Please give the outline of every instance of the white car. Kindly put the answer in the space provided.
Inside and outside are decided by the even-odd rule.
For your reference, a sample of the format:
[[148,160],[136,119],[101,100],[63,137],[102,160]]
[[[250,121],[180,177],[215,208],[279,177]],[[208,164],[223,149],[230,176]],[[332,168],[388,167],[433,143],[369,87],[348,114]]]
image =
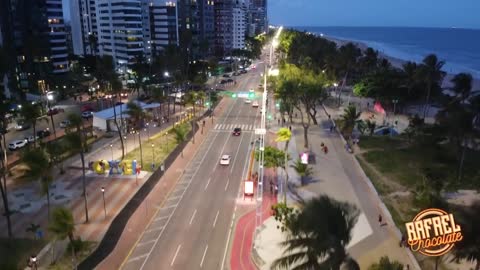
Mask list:
[[16,140],[9,143],[8,147],[10,150],[14,150],[22,148],[26,146],[28,142],[27,139],[22,139],[24,140]]
[[245,99],[245,103],[248,104],[250,104],[252,101],[249,99]]
[[61,127],[59,128],[65,128],[69,126],[70,125],[70,121],[69,120],[65,120],[61,122],[60,122],[59,126]]
[[259,107],[259,103],[256,101],[255,101],[252,103],[252,107],[256,107],[254,108]]
[[36,136],[31,135],[24,138],[29,142],[27,143],[32,143],[36,140],[37,141],[40,139],[38,135]]
[[229,165],[230,163],[231,158],[230,155],[222,155],[221,159],[220,160],[220,165]]
[[255,90],[253,89],[249,89],[250,94],[251,93],[255,92]]

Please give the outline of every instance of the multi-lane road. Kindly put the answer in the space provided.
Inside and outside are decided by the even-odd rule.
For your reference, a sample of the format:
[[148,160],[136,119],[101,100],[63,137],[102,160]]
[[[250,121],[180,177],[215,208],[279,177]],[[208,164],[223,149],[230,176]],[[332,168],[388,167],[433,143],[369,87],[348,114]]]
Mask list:
[[[227,97],[223,104],[223,114],[218,116],[214,128],[209,133],[199,150],[185,169],[184,174],[163,205],[158,211],[152,222],[142,234],[138,242],[123,265],[123,269],[223,269],[222,265],[227,265],[228,251],[233,214],[236,208],[236,201],[241,195],[241,184],[247,173],[252,144],[255,139],[254,128],[259,126],[260,108],[254,108],[242,98],[235,98]],[[257,69],[237,78],[236,90],[244,92],[257,87],[261,79],[262,64],[258,64]],[[222,154],[227,154],[231,156],[230,165],[226,166],[218,164]],[[244,127],[240,136],[232,136],[233,127]],[[256,99],[261,100],[261,93],[257,92]]]

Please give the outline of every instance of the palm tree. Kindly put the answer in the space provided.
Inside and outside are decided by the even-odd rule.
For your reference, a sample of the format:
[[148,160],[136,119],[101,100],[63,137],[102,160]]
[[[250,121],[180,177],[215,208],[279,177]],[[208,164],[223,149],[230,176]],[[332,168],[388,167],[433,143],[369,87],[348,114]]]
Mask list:
[[456,93],[462,104],[469,96],[470,96],[472,88],[472,83],[473,79],[471,74],[465,73],[459,73],[452,78],[451,81],[454,85],[452,90]]
[[302,163],[301,160],[297,159],[294,164],[293,163],[290,167],[294,169],[296,173],[300,176],[301,185],[304,185],[304,181],[305,179],[313,174],[313,171],[311,167],[307,164]]
[[381,257],[379,262],[377,263],[372,264],[368,269],[369,270],[403,270],[403,264],[397,261],[390,261],[390,259],[386,256],[382,257]]
[[344,113],[342,116],[342,132],[348,136],[347,140],[350,136],[351,136],[355,127],[359,120],[361,113],[362,112],[357,112],[357,110],[355,106],[351,105],[344,109]]
[[34,143],[34,148],[36,145],[36,125],[38,120],[43,119],[47,121],[48,121],[47,118],[39,118],[42,116],[40,108],[37,104],[26,103],[22,105],[20,112],[20,114],[26,123],[29,123],[32,127],[33,131]]
[[402,69],[404,74],[404,81],[405,85],[403,86],[407,89],[408,95],[409,96],[413,95],[412,94],[413,90],[418,83],[418,68],[417,63],[409,61],[402,65]]
[[435,54],[430,54],[423,59],[423,63],[420,67],[420,77],[426,82],[427,86],[427,93],[426,98],[423,115],[423,118],[425,118],[428,112],[431,95],[433,90],[437,89],[441,86],[441,82],[442,82],[445,75],[445,72],[442,71],[442,68],[445,63],[444,61],[439,61]]
[[288,187],[288,174],[286,169],[287,165],[288,153],[288,147],[292,134],[289,128],[280,128],[277,132],[276,142],[285,142],[284,152],[285,154],[285,163],[284,161],[285,167],[285,178],[283,190],[284,204],[285,202],[286,205],[287,201],[286,191]]
[[288,235],[286,240],[280,244],[285,247],[283,256],[272,263],[271,269],[325,269],[338,270],[343,266],[347,269],[355,270],[360,268],[354,259],[349,256],[346,249],[352,237],[352,231],[358,219],[359,211],[355,206],[349,203],[337,201],[325,195],[323,195],[306,202],[299,213],[295,215],[291,215],[291,220],[286,223]]
[[67,133],[64,138],[70,150],[75,154],[79,154],[80,156],[81,161],[82,165],[82,182],[84,202],[85,212],[85,223],[89,223],[88,207],[86,187],[85,166],[85,146],[86,142],[83,139],[83,135],[82,137],[81,132],[77,132],[75,133]]
[[138,135],[139,147],[140,151],[141,165],[143,168],[143,156],[141,139],[140,132],[143,126],[146,121],[148,116],[140,106],[136,103],[132,102],[128,102],[127,105],[127,109],[126,113],[129,115],[130,121],[131,124],[133,129]]
[[[173,130],[175,137],[174,137],[177,144],[179,144],[179,145],[186,141],[187,137],[187,131],[184,127],[180,125],[181,126],[176,126]],[[182,159],[183,157],[183,147],[181,153]]]
[[474,270],[480,270],[480,226],[477,225],[480,224],[480,203],[477,202],[469,208],[460,212],[460,222],[462,230],[462,233],[464,236],[462,241],[455,243],[455,246],[453,250],[454,261],[465,260],[476,264]]
[[75,229],[75,225],[73,216],[72,212],[68,209],[64,207],[59,207],[53,210],[52,216],[52,220],[48,228],[57,238],[62,240],[68,237],[69,241],[72,246],[72,249],[75,256],[75,250],[73,247],[74,235]]
[[17,169],[19,173],[19,180],[36,181],[40,181],[43,193],[47,195],[47,206],[48,216],[50,220],[50,185],[53,181],[53,169],[55,165],[51,158],[46,151],[42,148],[35,148],[31,149],[28,149],[22,153],[21,158],[22,162]]

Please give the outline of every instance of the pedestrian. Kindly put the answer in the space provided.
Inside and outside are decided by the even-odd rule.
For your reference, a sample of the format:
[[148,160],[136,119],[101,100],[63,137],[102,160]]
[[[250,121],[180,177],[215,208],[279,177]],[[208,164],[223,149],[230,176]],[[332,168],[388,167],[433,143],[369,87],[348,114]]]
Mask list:
[[383,218],[381,214],[379,214],[378,219],[379,224],[381,227],[382,223]]
[[297,113],[295,113],[295,118],[297,118]]
[[334,128],[333,123],[330,127],[330,132],[332,133]]
[[405,237],[405,236],[406,235],[402,234],[401,239],[399,245],[401,247],[403,247],[405,244],[405,240],[406,242]]
[[292,131],[292,127],[290,126],[289,125],[289,130]]
[[411,269],[410,268],[409,264],[407,264],[407,270]]
[[278,119],[278,125],[280,125],[280,119]]
[[205,120],[203,120],[202,123],[203,126],[205,126]]
[[324,148],[324,153],[327,154],[328,154],[328,148],[326,145]]

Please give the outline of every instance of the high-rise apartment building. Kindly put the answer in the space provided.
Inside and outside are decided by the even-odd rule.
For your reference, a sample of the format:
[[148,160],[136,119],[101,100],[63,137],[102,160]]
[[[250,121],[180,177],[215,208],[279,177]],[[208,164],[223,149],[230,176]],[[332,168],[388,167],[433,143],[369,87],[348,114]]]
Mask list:
[[158,0],[78,0],[77,5],[72,6],[72,29],[75,54],[80,55],[98,54],[112,56],[116,65],[121,66],[132,64],[138,55],[144,55],[147,61],[151,60],[152,52],[157,52],[167,45],[178,45],[177,14],[177,8],[176,1]]
[[2,0],[0,6],[0,24],[3,42],[10,58],[10,63],[15,66],[10,73],[10,79],[15,81],[16,87],[24,92],[32,92],[43,93],[50,87],[46,79],[49,75],[62,74],[68,71],[68,54],[64,20],[61,0]]
[[163,3],[151,4],[149,7],[149,22],[150,40],[147,41],[147,48],[152,56],[156,55],[164,48],[168,46],[179,46],[179,40],[177,10],[177,6],[175,2],[165,2]]
[[247,7],[243,1],[237,1],[233,7],[232,16],[232,21],[233,19],[232,26],[233,31],[232,34],[232,49],[244,49],[245,47],[246,26]]
[[260,34],[267,31],[268,29],[267,6],[267,0],[249,0],[248,7],[248,14],[247,18],[248,28],[248,36],[254,36]]

